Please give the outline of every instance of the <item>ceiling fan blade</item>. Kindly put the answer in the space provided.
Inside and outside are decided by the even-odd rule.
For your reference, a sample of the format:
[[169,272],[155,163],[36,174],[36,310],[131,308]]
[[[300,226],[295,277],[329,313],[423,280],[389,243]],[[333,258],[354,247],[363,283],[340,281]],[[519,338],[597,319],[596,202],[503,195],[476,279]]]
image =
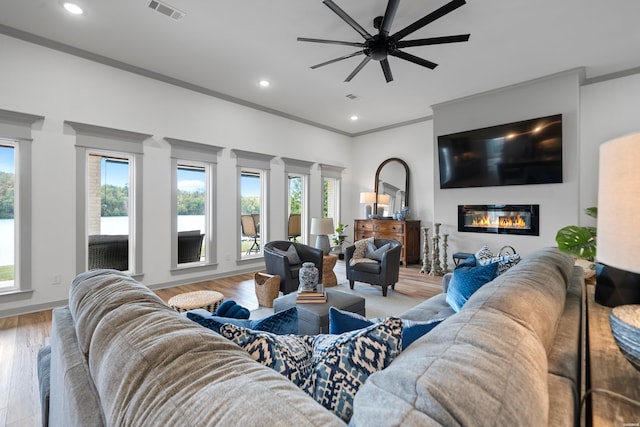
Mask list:
[[402,51],[396,50],[388,53],[391,55],[408,61],[428,68],[433,69],[439,65],[432,62]]
[[364,43],[339,41],[322,39],[321,39],[298,37],[296,41],[311,42],[318,43],[333,44],[350,46],[357,47],[365,47]]
[[356,74],[360,72],[361,70],[371,59],[368,55],[362,61],[353,71],[345,80],[344,82],[349,82],[354,78]]
[[399,4],[399,0],[389,0],[387,6],[380,29],[380,34],[385,35],[383,36],[388,36],[390,30]]
[[359,51],[354,53],[337,58],[318,64],[314,65],[309,68],[314,69],[327,65],[346,59],[356,56],[364,54],[364,52],[363,51]]
[[390,37],[397,42],[408,35],[418,30],[428,24],[436,20],[462,6],[466,4],[465,0],[452,0],[452,1],[420,19],[412,24],[397,32]]
[[393,81],[393,78],[388,60],[386,58],[381,61],[380,62],[385,78],[387,83]]
[[324,0],[323,3],[327,6],[342,19],[355,30],[364,38],[367,40],[371,39],[373,36],[369,33],[352,18],[331,0]]
[[405,41],[400,41],[396,43],[397,48],[413,47],[418,46],[432,45],[450,43],[462,42],[466,42],[469,40],[470,34],[461,34],[463,35],[458,35],[439,37],[435,37],[422,39],[418,39]]

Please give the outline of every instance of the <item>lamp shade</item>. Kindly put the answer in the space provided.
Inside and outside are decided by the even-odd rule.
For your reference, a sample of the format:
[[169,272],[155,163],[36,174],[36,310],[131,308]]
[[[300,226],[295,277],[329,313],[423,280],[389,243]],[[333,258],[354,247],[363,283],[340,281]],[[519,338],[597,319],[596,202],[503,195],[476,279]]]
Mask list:
[[606,142],[600,146],[598,202],[597,231],[597,258],[599,262],[624,270],[640,274],[640,133]]
[[311,227],[310,234],[316,235],[326,235],[333,234],[335,230],[334,231],[333,218],[311,218]]
[[381,205],[388,206],[390,202],[390,196],[387,194],[381,194],[378,196],[378,200],[377,203]]
[[367,204],[372,204],[376,202],[376,193],[374,192],[361,192],[360,195],[360,203]]

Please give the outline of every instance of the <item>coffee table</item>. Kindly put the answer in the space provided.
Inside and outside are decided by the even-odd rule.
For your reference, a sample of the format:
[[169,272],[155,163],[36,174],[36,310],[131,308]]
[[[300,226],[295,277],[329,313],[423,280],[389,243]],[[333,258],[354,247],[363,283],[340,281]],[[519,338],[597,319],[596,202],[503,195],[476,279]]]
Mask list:
[[282,311],[295,306],[298,312],[298,324],[299,334],[304,335],[329,334],[329,321],[328,317],[329,309],[332,306],[341,310],[348,311],[365,316],[365,299],[362,297],[332,289],[326,289],[327,297],[327,303],[321,304],[314,303],[308,304],[296,304],[296,299],[297,293],[293,292],[278,298],[274,300],[274,312]]

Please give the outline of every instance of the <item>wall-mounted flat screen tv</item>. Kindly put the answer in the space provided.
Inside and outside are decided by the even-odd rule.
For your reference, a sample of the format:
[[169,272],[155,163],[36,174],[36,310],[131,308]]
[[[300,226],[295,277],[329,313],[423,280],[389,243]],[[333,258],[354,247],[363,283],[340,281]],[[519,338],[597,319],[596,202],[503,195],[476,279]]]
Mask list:
[[537,184],[563,183],[562,148],[562,114],[550,116],[446,135],[438,136],[438,149],[440,184],[441,189],[454,188]]

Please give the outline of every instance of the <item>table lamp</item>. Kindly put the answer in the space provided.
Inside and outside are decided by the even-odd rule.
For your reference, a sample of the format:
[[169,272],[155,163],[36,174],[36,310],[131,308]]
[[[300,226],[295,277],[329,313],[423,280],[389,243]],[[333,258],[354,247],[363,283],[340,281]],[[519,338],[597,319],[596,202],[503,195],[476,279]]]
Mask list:
[[325,255],[329,254],[330,250],[330,245],[328,235],[334,233],[334,227],[332,218],[311,218],[311,227],[310,234],[317,236],[316,241],[315,247],[322,250]]
[[377,203],[377,210],[376,214],[379,218],[380,217],[384,216],[385,206],[388,210],[390,201],[390,195],[386,194],[381,194],[378,196]]
[[372,215],[372,206],[376,201],[376,192],[360,192],[360,203],[365,205],[363,213],[364,215],[364,219],[369,219]]
[[597,278],[595,294],[595,300],[601,304],[612,307],[623,304],[640,304],[640,146],[640,133],[606,142],[600,146],[598,204],[597,229],[597,261],[596,268]]

